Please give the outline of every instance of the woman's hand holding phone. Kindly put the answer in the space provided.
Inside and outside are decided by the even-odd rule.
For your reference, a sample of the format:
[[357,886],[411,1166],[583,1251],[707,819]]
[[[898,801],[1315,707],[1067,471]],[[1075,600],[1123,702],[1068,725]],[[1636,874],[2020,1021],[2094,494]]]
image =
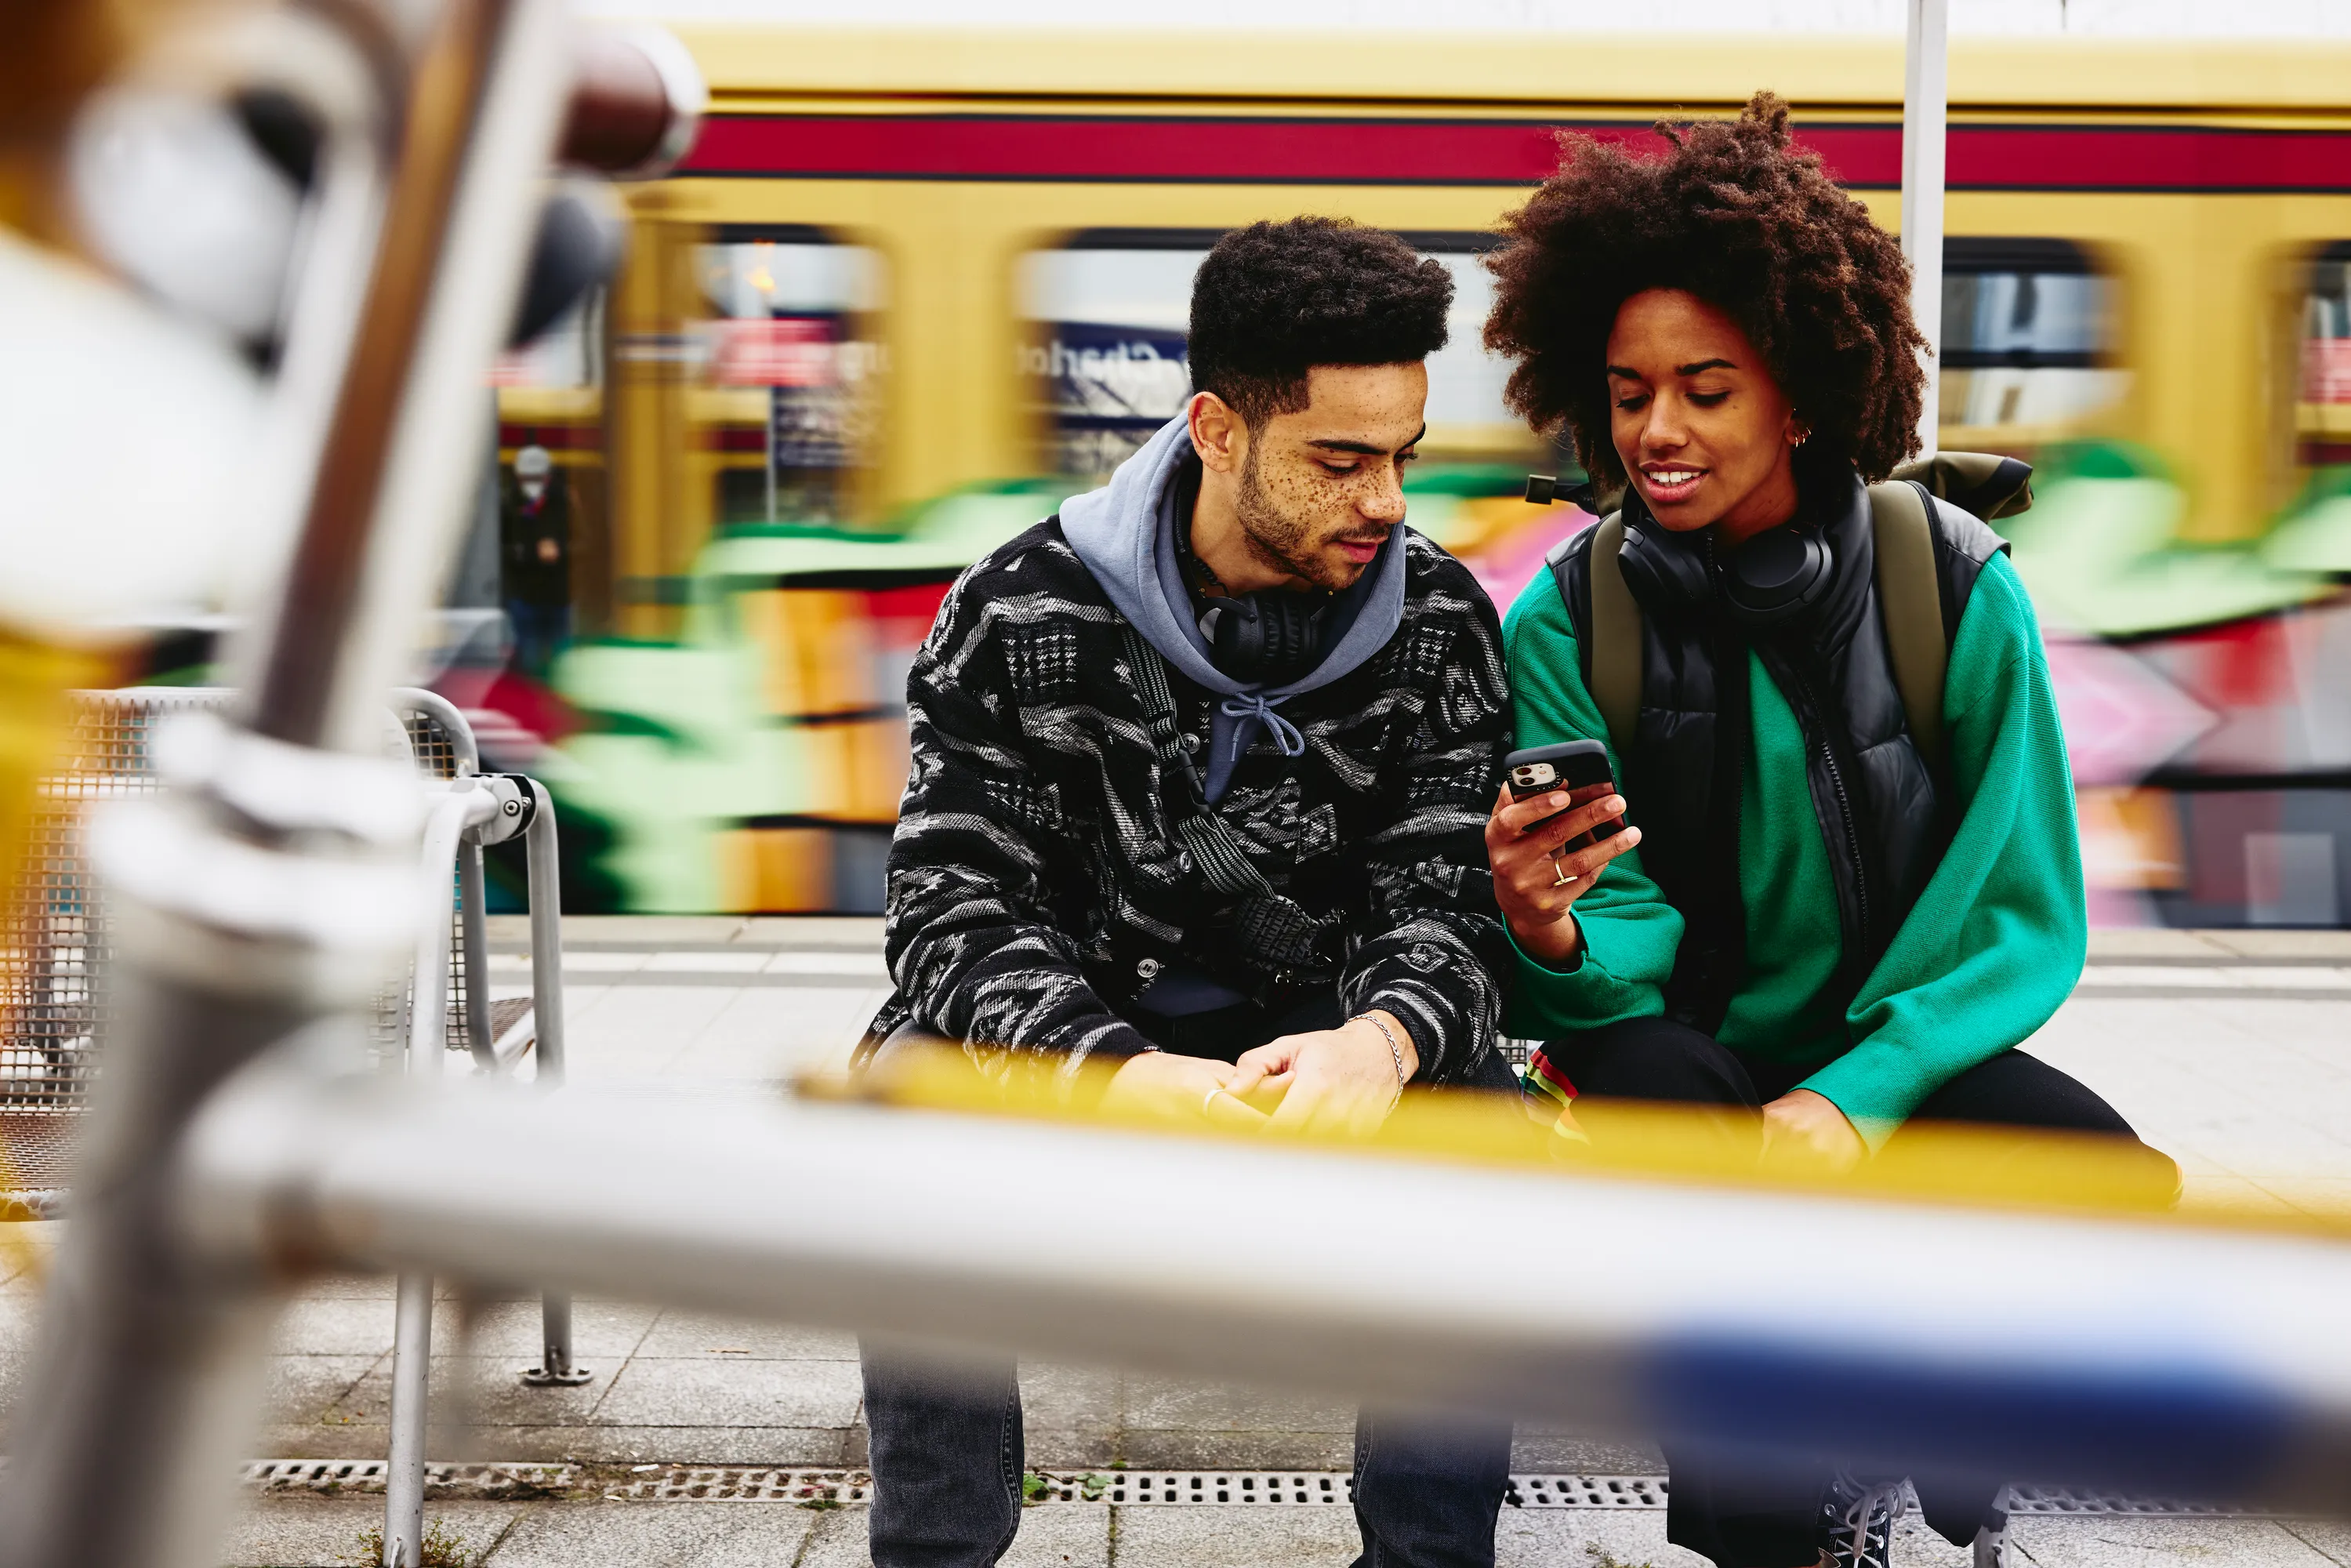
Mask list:
[[1640,829],[1621,823],[1626,803],[1608,779],[1568,789],[1552,789],[1517,800],[1506,782],[1486,828],[1486,840],[1498,902],[1520,949],[1542,964],[1564,966],[1580,949],[1582,936],[1571,912],[1574,900],[1591,888],[1606,864],[1640,842]]

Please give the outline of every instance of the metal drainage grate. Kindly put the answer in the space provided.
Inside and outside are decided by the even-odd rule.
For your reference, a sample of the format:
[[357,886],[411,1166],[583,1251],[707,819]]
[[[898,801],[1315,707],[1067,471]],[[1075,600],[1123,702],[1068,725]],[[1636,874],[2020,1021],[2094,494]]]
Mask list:
[[1031,1490],[1032,1501],[1092,1501],[1133,1505],[1202,1503],[1225,1504],[1343,1504],[1351,1502],[1352,1476],[1339,1472],[1223,1472],[1101,1471],[1072,1474],[1038,1472],[1043,1493]]
[[1667,1506],[1669,1484],[1665,1477],[1604,1477],[1531,1474],[1512,1476],[1506,1500],[1511,1506],[1532,1508],[1635,1509],[1656,1510]]
[[[1086,1503],[1125,1506],[1197,1505],[1351,1506],[1353,1478],[1348,1472],[1106,1470],[1030,1471],[1025,1488],[1029,1503]],[[872,1500],[872,1479],[867,1470],[643,1464],[601,1494],[610,1500],[778,1502],[821,1508],[867,1504]],[[1668,1504],[1666,1477],[1520,1474],[1511,1476],[1506,1503],[1525,1509],[1661,1510]],[[429,1464],[427,1489],[436,1498],[513,1499],[566,1492],[585,1484],[580,1466],[535,1463]],[[2061,1488],[2011,1488],[2009,1511],[2017,1516],[2269,1517],[2264,1511],[2234,1506],[2099,1495]],[[384,1460],[283,1459],[253,1461],[242,1472],[246,1485],[270,1492],[308,1491],[328,1495],[381,1494],[387,1468]]]
[[[514,1498],[565,1490],[578,1484],[577,1467],[560,1464],[506,1463],[434,1463],[426,1465],[426,1489],[437,1497]],[[310,1491],[327,1495],[381,1494],[385,1490],[387,1460],[282,1459],[252,1461],[246,1466],[241,1479],[248,1486],[270,1492]]]
[[[1352,1477],[1348,1472],[1110,1470],[1029,1471],[1023,1489],[1029,1503],[1092,1503],[1126,1506],[1186,1505],[1351,1505]],[[871,1501],[872,1481],[869,1471],[705,1467],[644,1467],[635,1479],[607,1488],[603,1496],[615,1500],[766,1500],[841,1505]],[[1664,1478],[1522,1475],[1512,1477],[1508,1500],[1512,1506],[1537,1508],[1660,1509],[1667,1494]]]
[[2062,1488],[2012,1487],[2008,1506],[2011,1514],[2043,1516],[2083,1515],[2173,1517],[2230,1517],[2267,1516],[2266,1511],[2236,1505],[2200,1503],[2165,1500],[2104,1496]]
[[606,1499],[623,1500],[695,1500],[778,1501],[799,1504],[841,1506],[871,1501],[871,1474],[862,1470],[763,1469],[734,1467],[641,1467],[637,1479],[606,1489]]

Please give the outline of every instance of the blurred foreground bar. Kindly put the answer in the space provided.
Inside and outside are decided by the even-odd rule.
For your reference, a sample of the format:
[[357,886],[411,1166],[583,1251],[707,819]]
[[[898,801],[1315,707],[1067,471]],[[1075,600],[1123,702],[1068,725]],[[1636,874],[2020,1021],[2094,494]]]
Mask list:
[[[2064,1212],[1625,1176],[843,1103],[536,1097],[353,1079],[325,1083],[283,1062],[254,1069],[218,1097],[193,1131],[179,1188],[192,1234],[222,1262],[297,1271],[352,1265],[601,1295],[1338,1392],[1373,1401],[1470,1405],[1602,1431],[1834,1454],[1876,1467],[2351,1511],[2351,1352],[2338,1308],[2351,1294],[2351,1247],[2332,1234],[2228,1229],[2144,1214]],[[1077,1213],[1037,1198],[1099,1194]]]

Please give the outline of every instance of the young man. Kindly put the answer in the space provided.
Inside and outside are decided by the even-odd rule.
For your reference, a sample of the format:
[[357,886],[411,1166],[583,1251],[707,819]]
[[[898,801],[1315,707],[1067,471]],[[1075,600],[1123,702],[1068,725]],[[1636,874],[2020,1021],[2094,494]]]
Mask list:
[[[1197,271],[1191,309],[1191,402],[1099,489],[977,563],[952,590],[909,676],[913,769],[889,862],[888,956],[898,988],[872,1027],[867,1060],[922,1039],[959,1040],[984,1075],[1179,1120],[1209,1117],[1370,1131],[1409,1082],[1510,1087],[1496,1042],[1499,929],[1480,836],[1508,728],[1497,616],[1465,568],[1405,528],[1401,476],[1423,432],[1426,356],[1445,342],[1450,278],[1393,235],[1307,217],[1228,234]],[[864,1379],[877,1493],[871,1538],[879,1568],[956,1568],[996,1563],[1018,1529],[1023,1453],[1013,1364],[951,1372],[869,1345]],[[1489,1566],[1510,1447],[1506,1424],[1366,1419],[1359,1427],[1357,1510],[1369,1564]]]

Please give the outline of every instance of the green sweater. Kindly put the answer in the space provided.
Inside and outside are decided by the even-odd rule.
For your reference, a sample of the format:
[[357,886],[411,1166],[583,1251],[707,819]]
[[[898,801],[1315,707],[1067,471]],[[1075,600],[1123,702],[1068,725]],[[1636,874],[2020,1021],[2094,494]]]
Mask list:
[[[1951,847],[1852,1004],[1841,1009],[1827,988],[1843,950],[1830,862],[1806,780],[1804,740],[1793,712],[1761,662],[1750,654],[1751,742],[1740,793],[1740,881],[1747,931],[1747,972],[1718,1033],[1726,1045],[1816,1070],[1801,1084],[1835,1103],[1875,1149],[1938,1087],[1964,1070],[2022,1041],[2051,1017],[2078,980],[2086,950],[2086,911],[2073,788],[2047,666],[2028,595],[2004,557],[1994,557],[1978,579],[1953,646],[1944,697],[1949,780],[1962,815]],[[1534,1040],[1663,1011],[1661,988],[1670,973],[1684,922],[1644,873],[1638,850],[1619,857],[1573,906],[1584,940],[1573,969],[1555,971],[1520,953],[1508,1032]],[[1518,747],[1606,736],[1604,720],[1583,684],[1569,616],[1550,573],[1538,573],[1505,621]],[[1640,800],[1628,795],[1630,820],[1640,821]]]

